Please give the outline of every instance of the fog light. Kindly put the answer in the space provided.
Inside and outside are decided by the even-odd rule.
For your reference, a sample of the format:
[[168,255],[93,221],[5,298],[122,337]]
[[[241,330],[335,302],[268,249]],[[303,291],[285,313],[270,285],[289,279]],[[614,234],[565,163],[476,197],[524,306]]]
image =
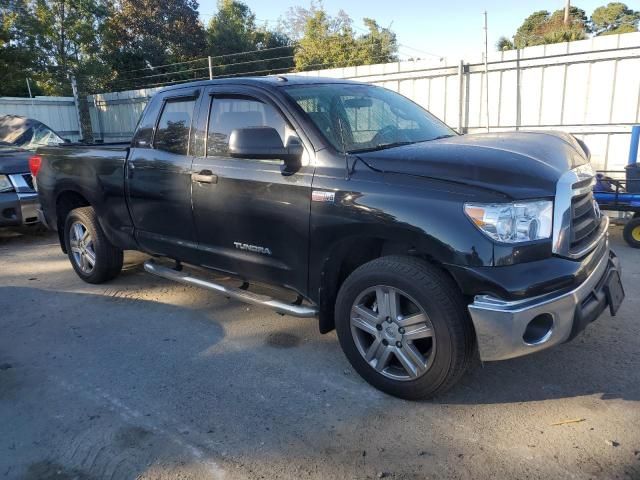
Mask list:
[[545,342],[551,335],[553,324],[553,319],[552,315],[548,313],[544,313],[536,316],[528,324],[523,335],[524,342],[529,345],[537,345]]

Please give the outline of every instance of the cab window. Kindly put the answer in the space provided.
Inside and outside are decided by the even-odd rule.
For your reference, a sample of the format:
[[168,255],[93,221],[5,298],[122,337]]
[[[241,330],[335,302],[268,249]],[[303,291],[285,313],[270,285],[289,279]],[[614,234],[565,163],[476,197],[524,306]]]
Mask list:
[[208,125],[207,156],[225,156],[228,152],[229,136],[233,130],[252,127],[272,127],[279,133],[281,139],[285,145],[289,137],[294,133],[280,113],[271,105],[254,98],[245,96],[213,96]]
[[179,155],[186,155],[188,150],[189,135],[195,103],[193,98],[186,99],[171,99],[165,102],[158,124],[154,141],[154,148]]

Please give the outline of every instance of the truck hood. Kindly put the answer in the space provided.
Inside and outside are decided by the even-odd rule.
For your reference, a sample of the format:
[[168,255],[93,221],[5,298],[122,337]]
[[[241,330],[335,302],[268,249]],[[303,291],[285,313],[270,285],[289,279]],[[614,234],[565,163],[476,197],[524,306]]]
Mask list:
[[588,162],[588,153],[572,135],[558,132],[535,132],[471,134],[424,142],[377,151],[357,154],[372,168],[389,173],[406,174],[455,182],[492,190],[514,199],[549,197],[555,195],[556,184],[560,176],[567,171]]
[[0,174],[8,174],[25,173],[29,172],[28,161],[29,157],[34,154],[29,151],[14,147],[0,146]]

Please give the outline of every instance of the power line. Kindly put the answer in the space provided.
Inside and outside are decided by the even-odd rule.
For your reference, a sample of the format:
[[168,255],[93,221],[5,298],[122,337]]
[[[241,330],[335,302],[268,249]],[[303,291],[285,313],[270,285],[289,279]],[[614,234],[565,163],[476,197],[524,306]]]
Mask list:
[[[289,72],[292,73],[303,73],[301,72],[291,72],[291,67],[282,67],[282,68],[258,70],[254,71],[226,74],[213,76],[213,79],[220,79],[245,76],[253,76],[273,74]],[[202,80],[207,80],[210,78],[207,76],[191,79],[186,79],[174,81],[162,82],[143,85],[135,89],[151,88]],[[316,68],[320,67],[335,68],[342,68],[349,67],[349,60],[341,62],[326,62],[307,65],[306,68]],[[371,58],[385,58],[387,55],[381,55]]]

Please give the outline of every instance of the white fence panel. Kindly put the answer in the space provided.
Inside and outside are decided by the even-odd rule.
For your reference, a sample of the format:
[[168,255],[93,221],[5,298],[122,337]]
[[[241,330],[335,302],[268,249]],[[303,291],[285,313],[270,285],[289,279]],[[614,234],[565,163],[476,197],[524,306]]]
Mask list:
[[[574,134],[585,141],[592,151],[594,165],[601,169],[620,169],[626,164],[631,126],[640,122],[640,32],[587,39],[575,42],[531,47],[516,51],[497,52],[489,55],[489,118],[491,131],[502,131],[532,129],[564,130]],[[475,58],[463,63],[447,59],[423,60],[305,72],[299,74],[312,77],[322,76],[351,79],[373,83],[406,95],[458,130],[467,133],[486,132],[485,72],[482,58]],[[94,136],[107,141],[129,140],[144,106],[156,89],[150,89],[88,96]]]

